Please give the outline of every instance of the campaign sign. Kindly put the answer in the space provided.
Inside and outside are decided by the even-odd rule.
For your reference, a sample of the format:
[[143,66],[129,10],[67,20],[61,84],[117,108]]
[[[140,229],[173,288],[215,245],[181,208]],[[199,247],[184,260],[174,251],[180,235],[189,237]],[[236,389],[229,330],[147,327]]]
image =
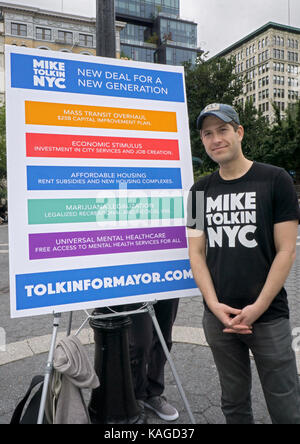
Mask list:
[[177,67],[87,56],[10,46],[6,46],[6,90],[10,273],[11,317],[20,317],[191,296],[199,294],[191,270],[187,252],[186,209],[187,192],[193,183],[192,165],[183,67]]

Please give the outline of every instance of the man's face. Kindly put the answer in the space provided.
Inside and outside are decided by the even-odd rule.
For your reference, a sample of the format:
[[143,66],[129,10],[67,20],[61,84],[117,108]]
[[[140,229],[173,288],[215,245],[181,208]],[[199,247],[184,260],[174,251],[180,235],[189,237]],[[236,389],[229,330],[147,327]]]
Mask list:
[[200,133],[201,139],[207,153],[211,159],[220,165],[236,160],[242,155],[241,143],[244,133],[242,125],[238,127],[237,131],[234,130],[233,126],[214,116],[209,116],[204,119]]

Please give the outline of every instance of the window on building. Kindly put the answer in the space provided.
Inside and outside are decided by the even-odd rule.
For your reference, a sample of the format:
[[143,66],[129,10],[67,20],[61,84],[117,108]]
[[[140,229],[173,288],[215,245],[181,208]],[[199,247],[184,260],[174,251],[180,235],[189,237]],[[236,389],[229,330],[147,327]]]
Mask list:
[[167,47],[166,50],[166,64],[177,65],[181,65],[182,63],[187,61],[192,63],[193,64],[195,63],[196,57],[196,52],[186,50],[182,49]]
[[280,98],[284,98],[285,94],[284,93],[284,89],[278,88],[274,88],[273,94],[276,99],[276,97]]
[[288,77],[288,86],[297,87],[299,86],[299,83],[298,78]]
[[163,15],[178,17],[179,13],[179,0],[116,0],[115,5],[117,14],[118,12],[133,16],[146,18],[150,18],[155,17],[160,13],[165,14]]
[[138,47],[126,45],[121,44],[121,51],[125,57],[126,57],[133,60],[140,61],[150,62],[154,63],[154,56],[155,50],[141,47]]
[[196,48],[197,44],[197,35],[196,33],[197,27],[195,24],[172,20],[170,19],[162,18],[160,22],[160,39],[163,41],[171,41],[175,42],[180,45],[190,48]]
[[298,91],[292,90],[288,90],[288,99],[291,100],[298,100]]
[[12,35],[23,36],[27,36],[27,25],[25,24],[15,23],[11,23],[11,33]]
[[91,47],[93,47],[93,36],[91,35],[83,34],[79,34],[79,42],[80,46]]
[[285,103],[283,102],[278,101],[274,101],[275,106],[276,106],[280,109],[278,110],[284,111],[285,109]]
[[284,38],[278,35],[277,36],[273,36],[273,44],[277,46],[284,46]]
[[291,48],[298,49],[298,40],[292,39],[289,38],[288,41],[288,47]]
[[36,38],[39,40],[47,40],[47,41],[51,40],[52,36],[52,34],[51,29],[39,27],[37,27],[36,30]]
[[73,34],[72,32],[62,31],[58,31],[58,40],[63,43],[69,44],[73,44]]
[[287,72],[290,73],[294,74],[298,74],[298,66],[296,65],[288,64]]
[[298,54],[299,53],[295,52],[288,51],[288,61],[298,62]]
[[274,61],[273,66],[274,71],[284,72],[284,63],[281,63],[275,62]]
[[128,23],[127,24],[121,31],[120,34],[121,42],[129,44],[129,43],[144,42],[145,38],[146,32],[148,28],[144,26],[136,25]]
[[285,80],[284,76],[282,76],[274,75],[273,78],[273,83],[279,85],[284,85],[284,78]]
[[284,50],[274,49],[273,50],[273,58],[280,59],[284,59]]

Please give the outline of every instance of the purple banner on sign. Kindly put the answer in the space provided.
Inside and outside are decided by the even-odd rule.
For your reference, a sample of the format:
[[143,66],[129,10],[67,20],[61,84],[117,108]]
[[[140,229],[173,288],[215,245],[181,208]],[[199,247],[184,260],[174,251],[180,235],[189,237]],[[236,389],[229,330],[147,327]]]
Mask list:
[[29,256],[30,260],[68,257],[92,255],[107,254],[114,254],[143,251],[187,248],[186,234],[184,225],[175,227],[144,228],[134,229],[89,231],[54,233],[29,234]]

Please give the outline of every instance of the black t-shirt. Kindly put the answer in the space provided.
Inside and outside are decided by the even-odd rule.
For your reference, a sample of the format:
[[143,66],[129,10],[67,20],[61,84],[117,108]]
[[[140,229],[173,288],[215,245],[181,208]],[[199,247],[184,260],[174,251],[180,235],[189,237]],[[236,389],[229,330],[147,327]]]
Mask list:
[[[218,300],[232,307],[240,309],[254,302],[258,297],[264,285],[276,253],[273,234],[274,224],[286,221],[300,219],[300,212],[294,185],[288,173],[281,168],[270,165],[254,162],[246,174],[240,178],[233,180],[223,180],[218,171],[201,179],[193,185],[189,198],[187,227],[204,230],[207,240],[207,263],[215,288]],[[289,313],[286,290],[282,288],[267,311],[257,321],[264,322],[280,317],[289,317]]]

